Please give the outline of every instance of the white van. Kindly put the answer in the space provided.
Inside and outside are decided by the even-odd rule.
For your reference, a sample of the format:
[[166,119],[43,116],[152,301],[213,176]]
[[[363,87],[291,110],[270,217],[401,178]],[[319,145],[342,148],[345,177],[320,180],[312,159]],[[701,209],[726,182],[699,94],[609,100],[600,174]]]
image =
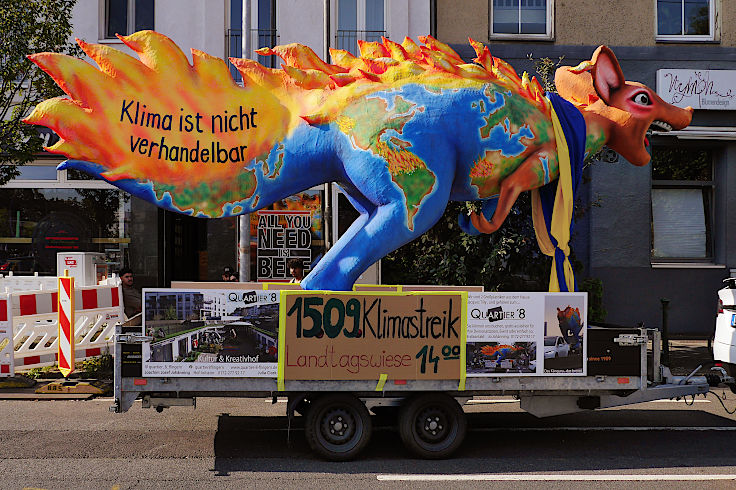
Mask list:
[[725,364],[730,375],[736,372],[736,278],[728,278],[723,281],[727,286],[718,291],[718,311],[716,321],[716,326],[712,346],[714,360]]

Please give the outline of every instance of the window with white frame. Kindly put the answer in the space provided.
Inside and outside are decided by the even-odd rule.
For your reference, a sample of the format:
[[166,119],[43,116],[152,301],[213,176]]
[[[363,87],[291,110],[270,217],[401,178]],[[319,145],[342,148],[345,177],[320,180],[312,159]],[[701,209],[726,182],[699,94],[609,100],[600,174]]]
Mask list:
[[709,149],[686,147],[664,147],[654,146],[652,150],[652,191],[651,195],[652,215],[652,262],[712,261],[713,253],[712,238],[713,234],[712,211],[714,187],[713,172],[713,151]]
[[337,28],[335,32],[335,47],[358,55],[358,40],[381,42],[381,36],[387,36],[385,24],[385,0],[337,0],[336,4],[337,10]]
[[112,39],[116,38],[116,34],[124,35],[128,35],[141,30],[154,30],[155,0],[104,0],[104,38],[108,39]]
[[656,0],[656,19],[657,31],[656,38],[660,41],[711,41],[716,39],[716,0]]
[[553,0],[490,0],[490,38],[497,38],[551,39],[553,35]]

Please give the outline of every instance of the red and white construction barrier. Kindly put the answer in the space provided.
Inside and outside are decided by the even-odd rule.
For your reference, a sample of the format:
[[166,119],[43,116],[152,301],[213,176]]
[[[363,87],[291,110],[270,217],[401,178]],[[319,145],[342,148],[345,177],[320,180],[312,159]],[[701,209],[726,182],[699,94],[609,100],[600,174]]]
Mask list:
[[[58,360],[58,339],[59,335],[58,312],[58,291],[42,291],[11,292],[10,297],[14,335],[15,369],[25,369],[54,365]],[[122,297],[120,286],[103,285],[75,288],[74,299],[74,317],[75,360],[79,360],[100,355],[106,350],[112,351],[115,324],[124,320]]]
[[14,361],[13,338],[13,331],[12,312],[10,305],[9,294],[5,293],[0,293],[0,378],[5,377],[9,377],[14,375]]
[[66,378],[75,368],[75,357],[74,320],[75,316],[74,291],[74,277],[59,277],[58,288],[58,349],[57,354],[59,370]]

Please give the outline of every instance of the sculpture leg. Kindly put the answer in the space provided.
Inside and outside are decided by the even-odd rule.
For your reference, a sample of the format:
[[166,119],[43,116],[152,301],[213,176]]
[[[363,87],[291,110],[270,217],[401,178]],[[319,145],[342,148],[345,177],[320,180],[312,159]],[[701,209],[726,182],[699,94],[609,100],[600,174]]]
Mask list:
[[[549,153],[545,150],[540,150],[525,160],[514,173],[505,178],[501,184],[497,207],[490,221],[481,214],[473,213],[470,220],[477,230],[483,233],[493,233],[502,225],[521,192],[540,187],[549,182],[549,178],[552,173],[550,169],[551,164],[548,157]],[[557,164],[555,160],[554,165],[556,170]]]
[[422,201],[421,207],[413,219],[413,229],[408,229],[406,202],[400,192],[395,193],[395,198],[386,203],[378,205],[366,204],[365,197],[354,199],[362,208],[362,214],[301,283],[303,289],[350,290],[354,283],[367,268],[382,257],[426,232],[439,220],[447,204],[451,179],[447,179],[448,184],[440,184],[438,178],[438,184],[431,194]]

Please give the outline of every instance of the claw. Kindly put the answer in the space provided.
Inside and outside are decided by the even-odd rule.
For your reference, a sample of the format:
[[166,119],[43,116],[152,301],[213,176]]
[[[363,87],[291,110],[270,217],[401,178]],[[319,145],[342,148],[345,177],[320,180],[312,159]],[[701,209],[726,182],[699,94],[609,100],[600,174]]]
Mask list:
[[480,214],[473,212],[470,217],[472,223],[475,227],[478,230],[482,233],[486,233],[489,234],[494,232],[499,228],[491,224],[485,217],[482,213]]

